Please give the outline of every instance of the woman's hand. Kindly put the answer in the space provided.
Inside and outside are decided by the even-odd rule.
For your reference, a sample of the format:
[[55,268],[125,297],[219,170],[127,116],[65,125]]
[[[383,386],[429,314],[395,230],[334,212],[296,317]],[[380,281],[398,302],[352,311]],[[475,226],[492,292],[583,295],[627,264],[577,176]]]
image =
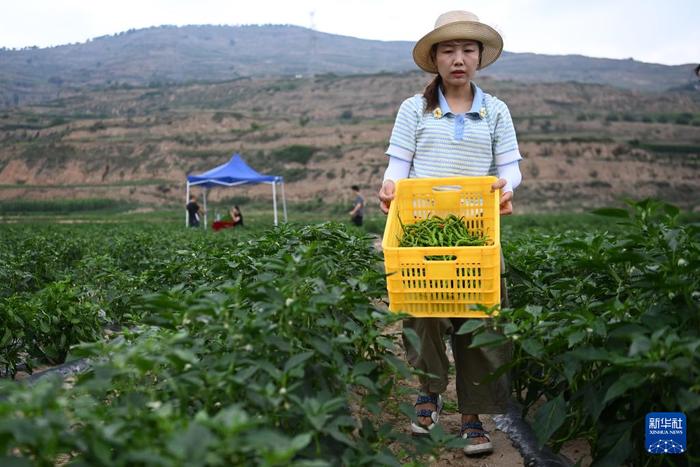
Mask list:
[[386,214],[388,213],[389,209],[391,203],[394,198],[395,192],[395,183],[391,180],[385,180],[378,194],[380,202],[380,209]]
[[[508,215],[512,214],[513,210],[512,204],[513,192],[511,191],[500,194],[500,215]],[[501,190],[507,183],[505,179],[498,179],[492,186],[492,191]]]

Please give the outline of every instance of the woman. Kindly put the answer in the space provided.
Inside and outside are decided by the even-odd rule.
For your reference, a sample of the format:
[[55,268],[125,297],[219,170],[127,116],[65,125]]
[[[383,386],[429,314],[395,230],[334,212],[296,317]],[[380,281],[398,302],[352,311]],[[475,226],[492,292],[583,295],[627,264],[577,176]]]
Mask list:
[[[513,189],[522,181],[519,166],[520,155],[515,132],[508,108],[502,101],[484,92],[472,82],[477,71],[493,63],[504,48],[501,36],[472,13],[464,11],[452,11],[439,16],[433,30],[418,41],[413,50],[414,61],[422,70],[437,74],[422,94],[406,99],[399,109],[387,152],[389,163],[379,195],[381,209],[386,213],[394,196],[395,181],[407,177],[436,177],[498,175],[498,179],[491,189],[501,190],[500,211],[502,215],[512,214]],[[421,377],[421,393],[416,402],[416,422],[411,424],[412,433],[419,435],[428,434],[438,422],[442,404],[441,394],[447,386],[449,364],[444,341],[445,334],[451,334],[455,366],[459,410],[462,415],[461,435],[465,442],[464,452],[468,455],[488,453],[493,450],[492,443],[479,418],[479,413],[503,413],[511,389],[506,376],[489,383],[482,382],[492,372],[510,359],[510,347],[470,349],[471,335],[455,335],[464,320],[441,318],[410,318],[403,325],[413,329],[421,340],[420,354],[404,339],[408,359],[413,366],[436,377]]]
[[234,206],[230,211],[229,213],[234,226],[243,226],[243,217],[240,209],[238,205],[234,205]]

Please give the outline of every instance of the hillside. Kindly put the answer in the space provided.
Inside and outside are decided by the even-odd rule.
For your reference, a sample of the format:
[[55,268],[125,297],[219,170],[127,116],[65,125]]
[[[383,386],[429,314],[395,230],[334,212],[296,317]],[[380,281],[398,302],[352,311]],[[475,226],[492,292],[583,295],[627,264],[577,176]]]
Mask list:
[[[159,83],[214,82],[243,77],[273,77],[332,73],[341,75],[385,72],[403,72],[416,70],[411,57],[413,43],[404,41],[389,42],[368,40],[319,32],[296,26],[273,25],[259,26],[164,26],[129,31],[111,36],[102,36],[84,43],[45,48],[31,48],[20,50],[0,50],[0,108],[35,103],[78,94],[87,86],[142,86]],[[625,60],[600,59],[573,55],[557,56],[505,52],[498,62],[484,72],[494,78],[533,82],[561,82],[572,81],[605,84],[635,90],[657,91],[685,86],[695,81],[692,65],[668,66]]]
[[[396,110],[403,99],[419,91],[427,83],[425,74],[411,73],[348,76],[324,75],[309,79],[240,79],[217,83],[100,89],[38,105],[0,111],[0,200],[109,197],[132,200],[142,204],[179,205],[183,202],[185,174],[201,172],[224,162],[237,150],[257,171],[285,176],[288,199],[295,201],[330,202],[347,200],[349,185],[357,183],[372,198],[378,188],[386,162],[385,150]],[[531,84],[481,78],[480,86],[508,102],[519,134],[524,182],[516,197],[520,210],[580,209],[617,202],[623,197],[659,197],[690,209],[696,209],[700,178],[700,92],[644,93],[591,84]],[[214,198],[229,197],[249,198],[270,197],[268,186],[215,191]]]

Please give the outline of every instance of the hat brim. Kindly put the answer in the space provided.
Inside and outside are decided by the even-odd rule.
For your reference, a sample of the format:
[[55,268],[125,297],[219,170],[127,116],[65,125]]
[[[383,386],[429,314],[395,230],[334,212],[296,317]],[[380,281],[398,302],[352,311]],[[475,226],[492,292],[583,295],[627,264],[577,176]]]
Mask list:
[[413,50],[413,57],[416,64],[423,70],[432,73],[437,73],[437,69],[430,56],[430,51],[433,45],[442,42],[452,40],[473,40],[481,42],[484,48],[482,53],[480,70],[496,61],[500,55],[503,49],[503,42],[502,38],[498,32],[489,26],[479,22],[463,21],[459,21],[450,23],[435,29],[426,35],[417,42]]

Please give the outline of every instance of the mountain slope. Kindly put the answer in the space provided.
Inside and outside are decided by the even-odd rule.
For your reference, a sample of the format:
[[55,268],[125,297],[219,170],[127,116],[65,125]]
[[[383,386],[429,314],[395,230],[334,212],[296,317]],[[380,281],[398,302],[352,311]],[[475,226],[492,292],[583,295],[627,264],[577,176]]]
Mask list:
[[[318,32],[302,27],[283,25],[247,26],[165,26],[129,31],[110,36],[103,36],[81,44],[73,44],[41,49],[0,50],[0,108],[44,101],[77,93],[86,86],[140,86],[154,83],[200,81],[215,82],[240,77],[272,77],[331,73],[343,75],[416,70],[411,54],[413,43],[405,41],[388,42],[367,40]],[[692,65],[669,66],[625,60],[600,59],[581,56],[556,56],[505,52],[498,62],[484,71],[484,75],[496,78],[532,82],[552,82],[573,81],[605,84],[636,90],[656,91],[685,86],[694,81]]]

